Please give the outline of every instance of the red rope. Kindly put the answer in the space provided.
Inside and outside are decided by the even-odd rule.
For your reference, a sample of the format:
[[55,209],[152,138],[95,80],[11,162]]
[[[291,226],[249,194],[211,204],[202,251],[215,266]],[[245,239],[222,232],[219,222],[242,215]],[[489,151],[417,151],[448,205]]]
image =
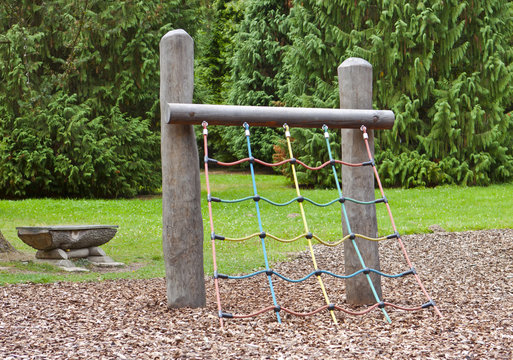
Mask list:
[[[300,164],[306,168],[310,170],[319,170],[325,167],[330,164],[331,164],[331,161],[328,161],[317,167],[311,167],[305,164],[299,160],[296,160],[298,164]],[[358,167],[363,166],[363,163],[354,163],[356,164],[344,162],[340,160],[334,160],[334,162],[340,164],[352,167]]]
[[[303,317],[312,316],[331,307],[329,305],[324,305],[310,312],[297,312],[287,308],[281,307],[280,310],[295,316]],[[332,309],[335,309],[350,315],[357,316],[365,315],[380,306],[379,302],[373,305],[362,311],[352,311],[341,307],[336,305],[332,305]],[[230,317],[239,319],[255,317],[264,313],[275,310],[275,306],[269,306],[253,313],[247,314],[231,314]],[[388,302],[383,302],[382,305],[391,307],[399,310],[406,311],[418,311],[422,309],[422,306],[414,307],[406,307],[398,305]]]
[[[274,167],[283,165],[292,161],[292,159],[286,159],[276,163],[268,163],[263,161],[259,159],[252,159],[257,163],[269,167]],[[307,165],[303,162],[299,160],[295,159],[295,163],[296,162],[301,165],[307,169],[316,171],[321,169],[331,164],[331,161],[328,161],[317,167],[312,167]],[[245,158],[237,161],[231,162],[225,162],[217,161],[216,164],[223,166],[232,166],[253,160],[249,158]],[[334,160],[335,163],[340,164],[347,166],[354,167],[358,167],[363,166],[363,163],[350,163],[339,160]]]
[[246,318],[255,317],[261,314],[269,311],[274,309],[274,306],[269,306],[254,313],[242,315],[232,315],[233,318],[241,318],[239,319]]
[[234,162],[227,162],[229,163],[223,162],[221,162],[219,161],[215,163],[222,166],[232,166],[240,164],[244,162],[246,162],[250,160],[249,158],[245,158]]

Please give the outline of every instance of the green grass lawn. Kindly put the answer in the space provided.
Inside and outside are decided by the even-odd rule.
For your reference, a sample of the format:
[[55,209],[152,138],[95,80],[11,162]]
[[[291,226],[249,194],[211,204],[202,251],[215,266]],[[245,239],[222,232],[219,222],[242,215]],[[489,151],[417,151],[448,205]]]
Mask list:
[[[119,225],[118,234],[107,244],[101,247],[115,260],[134,265],[130,271],[107,273],[67,274],[45,265],[31,263],[2,262],[0,268],[0,283],[30,281],[34,282],[92,280],[125,277],[137,278],[164,277],[164,266],[161,242],[162,204],[160,196],[125,200],[30,199],[18,201],[0,200],[0,228],[8,240],[20,251],[34,253],[35,250],[24,244],[17,237],[15,227],[22,226],[85,224],[108,224]],[[513,227],[513,183],[486,187],[461,187],[449,186],[421,189],[385,189],[399,232],[403,234],[428,232],[428,226],[436,224],[449,231],[456,231]],[[234,204],[213,203],[215,232],[228,237],[240,237],[258,231],[258,224],[253,201]],[[219,270],[226,273],[240,273],[263,267],[263,260],[259,238],[243,243],[217,242]],[[304,232],[297,202],[284,207],[275,207],[260,201],[263,226],[266,232],[289,239]],[[333,241],[342,237],[340,204],[336,203],[326,208],[319,208],[305,202],[305,210],[310,230],[324,239]],[[211,173],[212,195],[226,199],[232,199],[253,195],[250,175],[246,173]],[[289,185],[284,177],[275,175],[257,175],[258,194],[278,202],[284,202],[296,196],[295,189]],[[284,260],[288,253],[304,249],[306,243],[283,244],[272,241],[267,244],[270,261]],[[207,202],[203,201],[202,205],[205,233],[204,246],[205,270],[208,275],[212,273],[211,243],[207,207]],[[320,190],[304,189],[301,194],[318,202],[327,202],[337,197],[337,190]],[[377,204],[379,234],[390,234],[392,230],[384,204]],[[207,197],[204,189],[202,199]]]

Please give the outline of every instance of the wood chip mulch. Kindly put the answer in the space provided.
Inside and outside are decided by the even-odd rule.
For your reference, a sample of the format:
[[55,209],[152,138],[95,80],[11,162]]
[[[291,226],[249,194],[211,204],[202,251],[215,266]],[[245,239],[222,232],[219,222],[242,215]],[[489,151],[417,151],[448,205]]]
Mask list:
[[[301,318],[283,314],[283,324],[277,325],[273,311],[252,319],[225,319],[225,331],[220,331],[212,279],[207,279],[207,307],[203,309],[168,309],[166,305],[165,283],[163,279],[106,281],[96,282],[11,285],[0,287],[0,358],[5,359],[377,359],[513,359],[513,229],[454,233],[440,232],[432,234],[404,236],[403,240],[419,275],[444,316],[441,320],[431,308],[412,313],[387,308],[393,324],[387,324],[378,308],[365,316],[352,317],[337,311],[338,327],[333,324],[327,311],[311,317]],[[271,304],[265,275],[247,280],[222,280],[221,289],[225,310],[240,313],[257,310]],[[298,311],[312,310],[324,304],[316,279],[290,286],[282,281],[275,281],[277,296],[282,306]],[[426,301],[412,276],[398,279],[384,279],[382,284],[384,300],[406,306],[416,306]],[[392,273],[407,270],[396,241],[388,241],[380,245],[382,271]],[[288,262],[276,264],[275,269],[296,279],[311,271],[309,255],[305,253]],[[315,249],[320,267],[343,273],[341,251],[319,246]],[[343,281],[323,277],[332,302],[345,307]]]

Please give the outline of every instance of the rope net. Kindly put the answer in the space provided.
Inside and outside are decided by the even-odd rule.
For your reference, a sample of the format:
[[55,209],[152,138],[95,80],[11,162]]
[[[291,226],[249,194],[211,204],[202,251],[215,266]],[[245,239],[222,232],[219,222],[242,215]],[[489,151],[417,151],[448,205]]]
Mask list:
[[[203,122],[203,132],[205,172],[214,274],[214,282],[220,327],[224,326],[223,318],[250,318],[269,312],[274,312],[278,323],[282,321],[280,312],[298,316],[310,316],[327,310],[335,324],[337,324],[336,310],[354,316],[366,314],[376,309],[380,310],[388,323],[392,322],[385,308],[391,308],[406,311],[415,311],[432,307],[441,318],[440,311],[426,290],[410,260],[395,224],[389,204],[384,192],[369,145],[366,126],[361,126],[362,137],[370,161],[359,163],[349,163],[333,159],[327,125],[322,127],[329,157],[328,161],[317,167],[312,167],[294,158],[291,143],[290,129],[287,124],[283,125],[289,158],[276,163],[268,163],[253,157],[250,138],[251,134],[249,125],[245,123],[243,127],[249,157],[233,162],[221,162],[209,157],[208,148],[208,124]],[[251,278],[260,275],[266,276],[272,304],[257,311],[246,314],[236,314],[223,311],[219,282],[223,279],[239,280]],[[261,246],[265,268],[245,275],[233,276],[219,272],[216,251],[216,241],[243,242],[259,238]],[[308,249],[313,267],[313,271],[298,279],[292,279],[270,268],[265,239],[270,239],[282,243],[290,243],[306,239]],[[239,238],[225,236],[215,233],[212,203],[235,204],[252,200],[254,201],[259,231]],[[253,189],[253,195],[237,199],[223,199],[212,196],[209,175],[209,164],[228,167],[240,164],[245,162],[249,163]],[[349,279],[362,273],[366,278],[376,302],[362,311],[353,311],[331,302],[322,275],[337,279]],[[408,267],[405,271],[394,274],[389,274],[367,267],[356,242],[357,238],[373,241],[380,241],[396,239]],[[393,230],[392,234],[375,238],[352,232],[345,205],[346,201],[362,205],[385,204]],[[301,283],[311,278],[316,278],[325,304],[309,312],[298,312],[280,305],[274,287],[274,280],[280,279],[290,283]],[[295,188],[296,196],[288,201],[280,203],[259,195],[256,182],[254,165],[255,163],[268,167],[290,165]],[[371,166],[382,198],[371,201],[363,201],[346,197],[342,193],[336,169],[336,164],[353,167]],[[303,228],[303,233],[289,239],[284,239],[264,231],[262,220],[260,202],[262,201],[276,207],[286,206],[298,202]],[[412,275],[427,301],[415,307],[407,307],[388,302],[380,298],[370,275],[372,272],[386,278],[394,279]],[[335,241],[328,241],[311,232],[303,205],[306,202],[318,207],[326,207],[338,202],[341,207],[344,221],[349,234]],[[314,242],[330,247],[335,247],[347,240],[351,241],[362,269],[348,275],[342,275],[319,268],[313,246]],[[336,186],[338,197],[325,203],[320,203],[301,195],[296,170],[297,165],[315,171],[331,166]]]

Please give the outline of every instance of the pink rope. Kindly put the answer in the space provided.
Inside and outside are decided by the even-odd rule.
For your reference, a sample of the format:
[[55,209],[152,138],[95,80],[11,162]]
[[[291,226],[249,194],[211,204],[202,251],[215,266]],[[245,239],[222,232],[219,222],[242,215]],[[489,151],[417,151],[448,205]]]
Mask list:
[[[363,138],[365,143],[368,156],[370,161],[374,160],[373,159],[368,140],[367,130],[365,126],[361,126],[361,130],[363,133]],[[403,254],[410,268],[414,268],[410,260],[406,250],[400,236],[397,237],[397,238]],[[373,162],[372,168],[381,194],[383,198],[385,197],[383,188],[375,165]],[[431,298],[422,283],[418,275],[414,273],[414,276],[421,290],[429,301],[431,301]],[[388,202],[385,203],[387,210],[394,232],[398,233],[390,207]],[[436,313],[441,317],[443,317],[440,311],[436,305],[433,305]]]

